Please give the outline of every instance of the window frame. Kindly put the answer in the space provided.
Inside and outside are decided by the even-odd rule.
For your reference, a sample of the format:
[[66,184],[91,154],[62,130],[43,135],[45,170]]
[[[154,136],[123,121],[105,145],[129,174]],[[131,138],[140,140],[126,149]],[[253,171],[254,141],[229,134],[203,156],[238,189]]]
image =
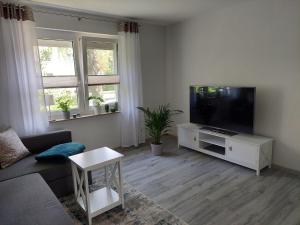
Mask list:
[[[37,39],[50,40],[72,41],[73,45],[74,68],[75,72],[75,76],[77,79],[77,86],[73,88],[77,88],[77,94],[78,108],[70,110],[71,114],[75,114],[79,113],[82,115],[89,115],[93,114],[93,108],[89,105],[88,96],[84,96],[89,94],[88,87],[93,85],[89,85],[88,82],[87,54],[85,54],[86,48],[86,44],[85,40],[96,40],[105,39],[110,40],[116,43],[116,49],[114,56],[115,62],[116,72],[115,76],[118,76],[118,82],[110,83],[106,84],[117,84],[118,86],[117,100],[120,101],[120,85],[118,57],[118,35],[110,35],[81,32],[68,31],[48,29],[46,28],[36,28]],[[51,111],[51,116],[55,119],[61,118],[61,111]],[[104,84],[94,84],[97,85],[106,85]],[[49,113],[47,106],[47,111],[49,115]],[[112,76],[110,75],[103,75],[106,76]],[[62,77],[68,77],[67,75]],[[43,88],[44,90],[49,88]]]
[[[82,52],[83,72],[85,84],[84,83],[85,93],[89,93],[89,87],[91,86],[112,85],[118,85],[117,96],[117,101],[119,101],[120,97],[120,80],[119,76],[118,59],[118,36],[110,37],[96,36],[89,36],[84,34],[81,36]],[[114,55],[114,74],[96,75],[89,75],[88,70],[87,49],[88,51],[87,42],[90,41],[106,41],[115,44]],[[102,76],[107,78],[108,77],[118,77],[116,81],[112,82],[105,83],[89,84],[89,76],[91,77]],[[86,109],[87,113],[91,114],[93,110],[93,107],[89,105],[89,101],[87,99],[86,105]],[[89,97],[88,95],[87,98]]]

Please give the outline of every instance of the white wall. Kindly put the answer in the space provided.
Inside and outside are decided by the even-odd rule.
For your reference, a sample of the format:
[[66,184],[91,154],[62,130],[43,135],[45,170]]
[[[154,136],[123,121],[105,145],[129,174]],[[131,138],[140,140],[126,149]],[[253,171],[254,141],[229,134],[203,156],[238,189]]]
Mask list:
[[72,131],[72,137],[74,141],[78,141],[86,145],[89,150],[105,146],[113,147],[112,148],[120,146],[120,128],[119,124],[120,120],[120,114],[117,113],[115,114],[99,115],[99,116],[84,118],[68,121],[64,121],[51,123],[51,129],[59,129],[63,128]]
[[276,140],[275,145],[273,162],[284,167],[300,170],[300,68],[300,0],[255,0],[243,2],[220,9],[202,14],[182,23],[168,27],[167,34],[167,101],[186,112],[176,122],[189,122],[189,85],[193,84],[206,85],[210,84],[240,86],[257,86],[257,96],[255,130],[256,133],[272,137]]
[[141,47],[142,67],[143,80],[144,100],[144,105],[146,106],[155,107],[159,104],[164,104],[166,100],[166,90],[165,92],[166,84],[166,68],[165,70],[166,63],[166,59],[165,54],[166,50],[165,39],[165,27],[160,26],[156,26],[143,24],[140,30]]
[[[153,106],[159,103],[163,103],[165,99],[165,43],[165,27],[148,24],[141,24],[140,30],[141,52],[144,98],[144,106]],[[117,147],[120,146],[120,114],[114,114],[110,115],[106,115],[61,122],[51,123],[51,128],[62,128],[72,130],[73,139],[87,145],[88,149],[91,149],[103,146]],[[50,14],[48,13],[35,12],[35,18],[37,27],[88,32],[117,35],[118,26],[116,22],[89,20],[83,19],[79,21],[74,17]]]

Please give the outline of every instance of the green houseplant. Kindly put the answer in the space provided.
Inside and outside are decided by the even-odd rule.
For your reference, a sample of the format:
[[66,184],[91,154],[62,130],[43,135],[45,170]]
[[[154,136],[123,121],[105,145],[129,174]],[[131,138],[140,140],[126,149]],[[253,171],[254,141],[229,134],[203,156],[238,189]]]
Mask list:
[[91,96],[87,99],[90,100],[88,101],[93,100],[94,108],[94,113],[96,114],[100,114],[101,112],[101,103],[104,102],[103,98],[99,96]]
[[70,96],[66,95],[64,96],[60,96],[62,97],[57,98],[58,108],[60,108],[62,110],[64,119],[70,119],[70,108],[73,102],[73,100]]
[[168,134],[169,128],[171,127],[171,123],[174,122],[171,120],[171,116],[184,112],[180,110],[174,110],[170,109],[169,103],[164,105],[160,105],[157,109],[152,109],[141,107],[136,107],[144,113],[145,119],[145,125],[150,137],[151,137],[152,141],[151,142],[151,149],[153,154],[156,155],[161,155],[163,150],[163,146],[161,141],[161,137],[164,135]]

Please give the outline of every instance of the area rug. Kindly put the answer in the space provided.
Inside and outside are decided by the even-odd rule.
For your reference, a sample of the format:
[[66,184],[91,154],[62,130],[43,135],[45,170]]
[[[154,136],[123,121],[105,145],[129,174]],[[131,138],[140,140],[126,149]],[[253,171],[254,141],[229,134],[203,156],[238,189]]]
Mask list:
[[[155,203],[147,197],[138,191],[128,184],[124,184],[125,209],[123,210],[121,206],[115,208],[92,219],[92,225],[189,225],[165,209]],[[61,198],[60,199],[66,211],[74,220],[74,224],[79,225],[83,225],[87,224],[86,216],[76,202],[73,195],[72,195]]]

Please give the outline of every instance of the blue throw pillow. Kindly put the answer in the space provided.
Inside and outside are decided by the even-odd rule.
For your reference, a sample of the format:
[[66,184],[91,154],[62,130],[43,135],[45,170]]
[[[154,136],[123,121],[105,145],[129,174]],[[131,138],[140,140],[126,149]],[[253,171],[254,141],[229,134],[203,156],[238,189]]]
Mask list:
[[85,150],[85,145],[75,142],[71,142],[69,143],[61,144],[54,146],[47,150],[39,154],[34,158],[39,161],[51,160],[55,159],[56,160],[67,160],[68,158],[68,156],[70,156],[83,152],[84,148]]

